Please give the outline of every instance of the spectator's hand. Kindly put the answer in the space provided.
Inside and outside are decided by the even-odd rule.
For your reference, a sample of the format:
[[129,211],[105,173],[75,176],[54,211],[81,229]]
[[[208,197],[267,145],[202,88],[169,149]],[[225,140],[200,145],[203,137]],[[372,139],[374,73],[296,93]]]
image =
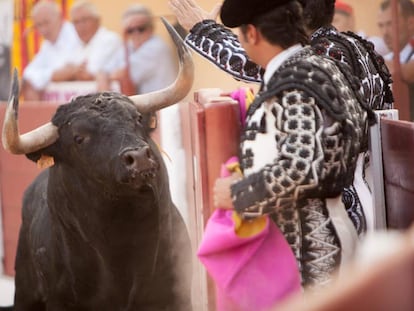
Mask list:
[[121,68],[123,69],[119,69],[111,73],[110,78],[110,80],[114,80],[119,81],[127,74],[127,69],[125,68]]
[[216,5],[210,13],[205,11],[200,7],[192,0],[169,0],[169,6],[170,8],[176,16],[179,24],[188,31],[197,23],[203,20],[209,19],[216,20],[221,7],[221,3],[216,4]]
[[66,81],[71,81],[76,80],[77,65],[71,64],[66,64],[65,66],[53,72],[51,79],[51,81],[57,82]]
[[78,66],[77,65],[76,74],[75,80],[84,81],[88,81],[93,80],[96,78],[87,70],[87,66],[86,62],[84,63],[83,63]]
[[215,182],[214,188],[213,190],[214,206],[217,208],[230,209],[234,209],[231,197],[231,190],[230,188],[231,184],[242,178],[242,174],[236,172],[229,176],[230,177],[218,178]]

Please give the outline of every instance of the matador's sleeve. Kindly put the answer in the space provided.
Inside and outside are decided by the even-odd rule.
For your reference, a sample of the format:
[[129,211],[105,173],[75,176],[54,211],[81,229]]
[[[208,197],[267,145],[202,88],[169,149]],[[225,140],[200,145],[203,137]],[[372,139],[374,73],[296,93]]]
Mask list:
[[[264,110],[273,115],[272,120],[275,120],[275,134],[276,144],[275,157],[272,163],[268,163],[260,170],[249,175],[232,185],[232,198],[235,209],[244,218],[252,218],[273,212],[276,208],[280,208],[287,204],[293,204],[310,191],[317,195],[320,191],[320,181],[325,159],[325,146],[332,144],[332,150],[337,147],[341,150],[338,124],[325,116],[313,98],[303,92],[294,90],[286,93],[281,97],[276,97],[263,105],[269,105],[273,106]],[[245,130],[245,140],[253,140],[258,131],[257,124],[249,123]],[[251,150],[244,148],[241,160],[246,165],[258,150]],[[266,122],[269,118],[265,116],[259,118],[261,123]],[[335,170],[335,162],[331,168]],[[273,152],[271,149],[264,152]],[[323,130],[328,127],[328,131]],[[330,133],[331,137],[326,133]]]
[[261,82],[262,78],[263,70],[260,66],[250,60],[241,45],[236,35],[228,29],[212,20],[205,20],[196,24],[190,31],[185,40],[186,44],[198,53],[217,66],[239,80],[243,80],[249,82]]

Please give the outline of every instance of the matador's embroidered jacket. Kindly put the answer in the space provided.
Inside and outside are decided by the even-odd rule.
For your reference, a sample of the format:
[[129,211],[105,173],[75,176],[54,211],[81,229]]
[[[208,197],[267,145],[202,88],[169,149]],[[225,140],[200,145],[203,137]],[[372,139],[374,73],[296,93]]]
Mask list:
[[361,97],[359,86],[345,66],[338,67],[331,59],[318,56],[309,48],[304,48],[286,60],[269,81],[266,91],[261,92],[249,108],[241,140],[240,151],[240,163],[246,177],[232,186],[233,203],[236,209],[244,218],[255,217],[264,214],[270,213],[290,244],[299,263],[304,285],[323,284],[330,279],[330,275],[340,262],[340,242],[336,229],[330,219],[325,199],[340,196],[344,187],[349,186],[352,180],[358,155],[366,134],[367,113],[360,103]]
[[[390,74],[381,55],[375,52],[373,44],[351,32],[341,33],[332,27],[323,27],[314,32],[311,38],[311,46],[317,55],[325,55],[350,66],[351,73],[360,80],[361,89],[366,103],[373,109],[389,109],[393,107],[393,96],[390,86],[392,82]],[[253,82],[261,82],[263,71],[261,67],[250,61],[235,35],[228,29],[212,20],[206,20],[195,25],[186,38],[186,43],[196,51],[222,69],[232,75],[237,79]],[[362,190],[358,192],[354,185],[349,185],[343,193],[343,200],[349,215],[359,234],[363,234],[367,229],[367,223],[364,210],[373,210],[372,206],[363,207],[357,192],[364,194]],[[367,148],[367,141],[364,140],[361,156],[362,168],[354,174],[360,174],[366,185],[364,168],[368,165]],[[365,184],[365,195],[370,197],[370,191]],[[370,202],[371,198],[367,198],[364,202]]]

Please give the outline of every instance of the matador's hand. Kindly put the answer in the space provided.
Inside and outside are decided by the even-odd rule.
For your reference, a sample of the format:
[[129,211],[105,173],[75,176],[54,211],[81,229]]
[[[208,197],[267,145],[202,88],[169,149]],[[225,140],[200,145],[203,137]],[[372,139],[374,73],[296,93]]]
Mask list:
[[197,23],[207,19],[211,19],[216,20],[222,4],[217,4],[210,13],[205,11],[192,0],[169,0],[169,6],[170,8],[176,16],[179,24],[188,31]]
[[231,175],[227,177],[224,177],[216,179],[213,191],[214,205],[217,208],[230,209],[234,209],[231,197],[231,190],[230,188],[231,184],[242,178],[242,174],[236,172]]

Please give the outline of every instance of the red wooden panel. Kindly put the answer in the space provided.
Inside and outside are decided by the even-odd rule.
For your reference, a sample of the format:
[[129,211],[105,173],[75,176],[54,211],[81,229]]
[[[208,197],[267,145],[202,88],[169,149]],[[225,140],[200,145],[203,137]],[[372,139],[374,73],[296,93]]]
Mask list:
[[[0,178],[1,208],[3,224],[3,233],[5,253],[4,260],[4,271],[6,275],[14,276],[14,263],[17,245],[19,228],[21,223],[21,207],[23,194],[25,190],[30,183],[40,172],[35,163],[29,160],[23,155],[13,155],[8,153],[1,146],[0,151]],[[39,102],[22,102],[19,111],[19,125],[21,133],[28,131],[50,120],[57,107],[57,103]],[[4,102],[0,105],[0,124],[4,123],[3,122],[6,105]]]
[[413,204],[414,200],[414,123],[406,121],[397,120],[381,119],[381,131],[383,155],[385,193],[386,197],[387,223],[389,228],[398,229],[406,229],[414,220],[414,208]]
[[[206,89],[198,91],[195,95],[195,102],[190,105],[191,135],[191,156],[193,160],[194,199],[194,211],[191,213],[195,223],[197,240],[194,242],[197,250],[204,230],[206,222],[214,210],[212,192],[215,180],[219,176],[221,164],[227,160],[231,156],[237,155],[240,132],[239,109],[235,101],[228,97],[223,97],[219,96],[221,92],[219,89]],[[215,290],[214,283],[207,276],[207,309],[211,311],[215,310]]]

